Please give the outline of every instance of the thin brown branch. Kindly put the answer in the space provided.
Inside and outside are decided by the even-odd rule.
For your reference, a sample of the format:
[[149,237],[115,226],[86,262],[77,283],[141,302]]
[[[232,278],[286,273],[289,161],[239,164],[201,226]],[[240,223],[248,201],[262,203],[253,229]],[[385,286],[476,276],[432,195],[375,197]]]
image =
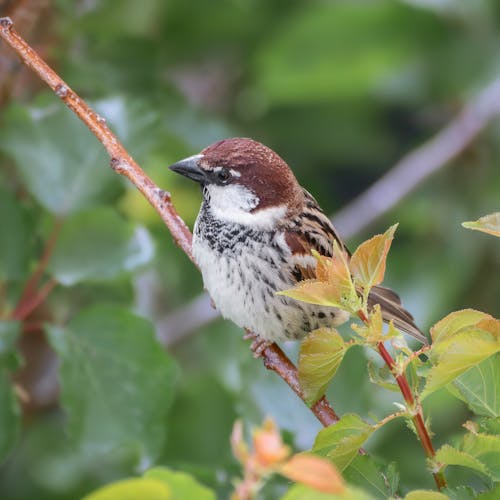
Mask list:
[[497,77],[477,94],[448,125],[426,142],[403,157],[383,176],[365,191],[335,214],[332,219],[334,224],[339,232],[344,238],[348,238],[364,229],[394,206],[426,179],[459,155],[469,146],[483,129],[496,117],[500,114],[500,77]]
[[[0,18],[0,37],[15,50],[25,65],[34,71],[86,125],[103,145],[111,159],[111,167],[118,173],[127,177],[144,196],[158,213],[170,231],[176,243],[190,258],[194,263],[191,249],[192,236],[188,227],[180,217],[174,207],[169,193],[157,187],[133,159],[106,124],[105,120],[92,110],[39,56],[14,29],[12,21],[8,18]],[[275,343],[264,350],[262,356],[266,367],[276,372],[292,389],[300,398],[304,399],[298,380],[297,370],[288,358]],[[310,409],[322,424],[328,426],[339,419],[326,400],[322,400]]]

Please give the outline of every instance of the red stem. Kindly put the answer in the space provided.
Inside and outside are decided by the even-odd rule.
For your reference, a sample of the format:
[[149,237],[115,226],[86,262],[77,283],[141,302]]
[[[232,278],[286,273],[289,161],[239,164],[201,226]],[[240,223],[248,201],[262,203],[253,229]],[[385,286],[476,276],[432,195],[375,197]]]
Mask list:
[[62,220],[56,218],[51,232],[45,244],[45,247],[41,257],[33,273],[27,282],[24,288],[20,298],[12,314],[13,318],[19,319],[19,310],[23,310],[26,308],[26,304],[32,301],[34,296],[36,296],[36,289],[48,263],[56,244],[62,225]]
[[[412,414],[412,419],[419,439],[426,455],[429,459],[433,459],[435,455],[434,449],[422,415],[422,409],[415,399],[405,374],[397,372],[394,360],[385,347],[384,342],[379,342],[377,345],[379,353],[388,367],[393,375],[398,385],[409,410]],[[439,490],[447,486],[445,477],[442,472],[435,472],[433,475],[437,486]],[[369,319],[363,310],[358,310],[358,317],[366,324],[369,324]]]
[[[392,357],[385,347],[383,342],[378,342],[378,351],[391,371],[398,385],[410,411],[413,413],[412,420],[415,426],[416,431],[425,453],[429,459],[433,459],[435,455],[435,451],[433,446],[423,418],[421,406],[417,405],[405,374],[398,374],[395,369],[395,363]],[[439,490],[447,486],[445,477],[442,472],[435,472],[433,475],[437,486]]]
[[57,284],[57,280],[51,279],[41,287],[39,291],[25,300],[20,304],[16,308],[12,314],[12,319],[19,320],[23,320],[41,304],[42,304],[49,294]]

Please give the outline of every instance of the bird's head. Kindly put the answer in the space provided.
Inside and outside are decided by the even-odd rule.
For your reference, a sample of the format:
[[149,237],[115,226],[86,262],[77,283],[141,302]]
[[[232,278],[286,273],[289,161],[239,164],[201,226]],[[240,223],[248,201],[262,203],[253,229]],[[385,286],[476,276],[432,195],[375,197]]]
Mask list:
[[190,157],[171,165],[170,169],[197,182],[202,186],[204,196],[210,209],[216,217],[229,222],[272,228],[282,218],[298,210],[303,200],[303,193],[294,175],[284,160],[271,149],[256,141],[246,138],[233,138],[217,142],[206,148],[199,154]]

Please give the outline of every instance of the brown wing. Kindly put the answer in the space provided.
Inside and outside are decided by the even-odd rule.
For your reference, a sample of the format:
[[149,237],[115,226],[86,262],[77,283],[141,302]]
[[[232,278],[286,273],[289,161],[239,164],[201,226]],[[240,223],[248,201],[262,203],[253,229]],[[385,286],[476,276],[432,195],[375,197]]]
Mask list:
[[[311,194],[304,190],[305,202],[305,210],[295,219],[291,228],[285,232],[285,239],[294,256],[298,259],[309,256],[312,248],[324,256],[332,256],[333,243],[334,239],[351,255],[328,218],[323,212]],[[370,309],[376,304],[380,304],[384,321],[388,322],[392,320],[395,327],[409,334],[424,344],[428,344],[426,337],[415,324],[412,315],[401,305],[401,301],[398,295],[388,288],[380,286],[374,286],[371,291],[368,300]],[[316,278],[314,265],[305,265],[299,262],[295,267],[293,274],[297,281]]]
[[402,306],[399,296],[393,290],[380,286],[376,286],[371,289],[368,299],[369,308],[371,308],[376,304],[381,305],[382,316],[385,322],[393,321],[395,327],[409,334],[423,344],[427,345],[428,341],[422,331],[418,328],[414,322],[413,316]]
[[302,257],[308,257],[311,263],[310,265],[306,265],[302,262],[296,264],[293,275],[298,281],[315,278],[315,267],[310,257],[312,249],[317,251],[320,255],[331,256],[333,248],[333,241],[337,240],[342,247],[348,252],[344,244],[338,235],[329,219],[323,212],[313,197],[305,190],[303,190],[305,199],[304,210],[296,217],[295,217],[291,226],[285,233],[285,239],[294,257],[298,260],[303,261]]

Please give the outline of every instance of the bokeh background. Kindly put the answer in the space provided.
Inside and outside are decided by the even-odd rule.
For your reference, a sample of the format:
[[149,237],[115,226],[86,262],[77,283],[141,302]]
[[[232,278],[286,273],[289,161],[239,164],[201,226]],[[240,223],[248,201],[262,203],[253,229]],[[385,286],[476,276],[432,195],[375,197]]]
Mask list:
[[[165,167],[221,138],[246,135],[267,144],[285,158],[300,181],[332,216],[392,168],[402,157],[433,137],[500,76],[500,4],[495,0],[373,0],[369,1],[227,0],[194,1],[174,0],[86,0],[0,1],[0,15],[11,15],[18,29],[80,95],[97,107],[136,159],[157,184],[169,191],[182,217],[192,226],[201,200],[198,188]],[[225,497],[238,470],[230,452],[229,435],[234,420],[241,417],[248,426],[271,414],[295,449],[308,449],[320,427],[308,410],[277,377],[253,359],[239,329],[215,316],[202,292],[201,278],[153,211],[132,187],[108,172],[107,160],[98,143],[15,57],[12,51],[0,43],[0,189],[5,201],[10,196],[22,203],[24,222],[12,222],[7,209],[0,216],[0,238],[18,240],[23,253],[18,273],[0,273],[1,311],[12,309],[56,218],[66,219],[67,233],[84,231],[89,208],[112,210],[110,227],[82,237],[90,254],[111,229],[115,216],[144,230],[138,264],[107,273],[106,269],[66,280],[60,268],[51,271],[59,282],[37,314],[51,324],[64,325],[80,309],[95,304],[111,304],[127,308],[155,323],[158,337],[176,363],[176,385],[166,397],[172,402],[163,422],[165,432],[152,462],[188,471]],[[350,248],[396,222],[400,224],[390,255],[386,283],[398,291],[424,330],[451,311],[468,306],[500,315],[500,250],[494,238],[462,229],[460,223],[500,209],[500,121],[492,119],[462,153],[436,171],[375,222],[365,210],[354,214],[364,228],[354,234],[345,227]],[[72,499],[112,480],[135,473],[139,464],[117,453],[91,453],[70,439],[58,398],[56,361],[42,328],[19,336],[25,364],[15,381],[30,398],[23,405],[22,424],[0,469],[0,498]],[[338,413],[387,414],[399,396],[371,385],[367,373],[367,353],[355,350],[348,355],[330,389],[330,399]],[[368,444],[369,451],[387,462],[396,461],[406,487],[432,487],[422,453],[412,433],[397,421],[376,435]],[[437,445],[457,435],[468,414],[465,407],[442,389],[428,401]],[[64,175],[73,176],[75,193],[64,192],[68,199],[89,192],[83,205],[65,213],[57,184]],[[283,486],[278,480],[266,488],[262,497],[274,498]],[[500,110],[500,89],[489,102]],[[88,169],[94,173],[78,181],[79,172]],[[72,247],[61,246],[59,262]],[[285,346],[293,357],[298,347]]]

